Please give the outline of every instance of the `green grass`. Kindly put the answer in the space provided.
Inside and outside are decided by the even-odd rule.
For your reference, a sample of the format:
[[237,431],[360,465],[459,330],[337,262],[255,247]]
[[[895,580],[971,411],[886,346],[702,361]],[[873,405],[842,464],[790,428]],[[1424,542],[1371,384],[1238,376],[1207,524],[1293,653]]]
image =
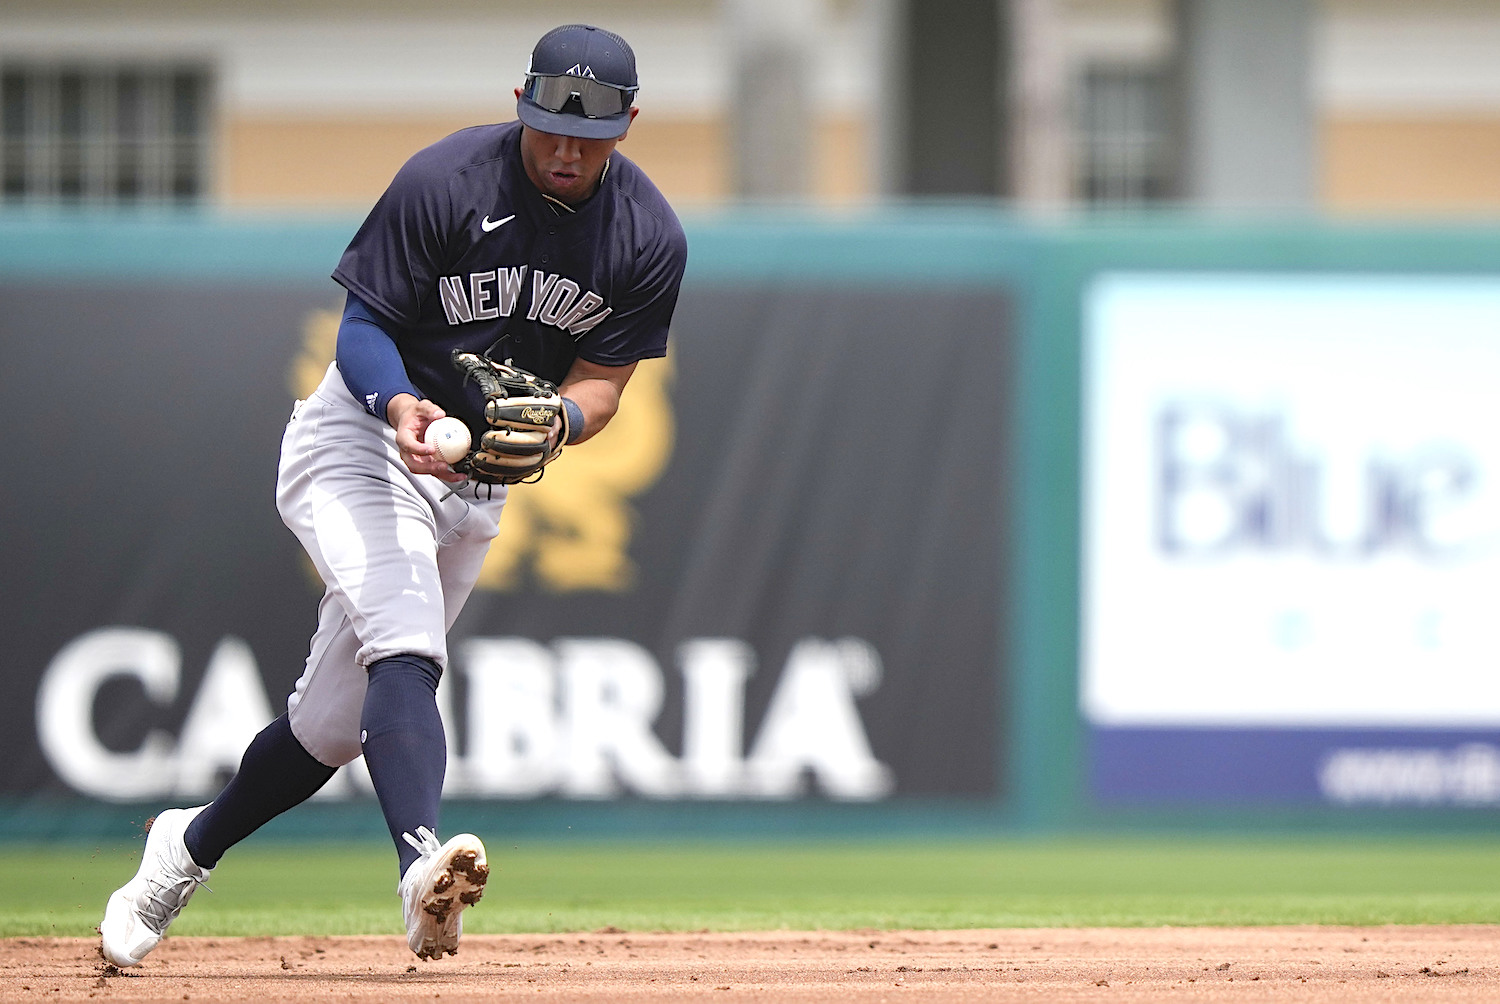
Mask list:
[[[1500,923],[1500,840],[1438,838],[1405,840],[1096,839],[908,843],[692,844],[587,843],[559,846],[490,844],[492,878],[484,904],[464,917],[467,932],[588,931],[611,925],[626,930],[927,928],[1148,925]],[[206,935],[396,933],[401,930],[393,855],[387,846],[362,844],[352,850],[252,843],[230,853],[172,930],[177,934]],[[91,935],[108,893],[135,872],[137,851],[0,848],[0,936]]]

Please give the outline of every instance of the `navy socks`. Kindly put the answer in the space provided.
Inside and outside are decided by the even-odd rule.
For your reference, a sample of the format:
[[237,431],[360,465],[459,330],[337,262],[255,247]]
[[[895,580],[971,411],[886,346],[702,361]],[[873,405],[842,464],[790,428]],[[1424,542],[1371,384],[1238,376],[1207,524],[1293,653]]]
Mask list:
[[426,826],[436,834],[441,791],[446,769],[446,740],[435,697],[441,670],[432,660],[410,655],[400,655],[374,662],[368,669],[368,685],[361,721],[361,742],[367,766],[399,858],[402,875],[420,853],[402,838],[403,833],[415,833],[417,826]]
[[309,798],[333,776],[337,769],[323,764],[310,755],[292,733],[287,715],[283,714],[259,733],[246,748],[238,771],[215,800],[191,821],[184,834],[184,842],[193,860],[206,869],[214,867],[227,849],[276,816]]
[[[446,768],[446,739],[434,696],[442,670],[425,658],[403,655],[378,661],[369,667],[369,680],[361,721],[361,744],[388,828],[396,845],[402,874],[419,855],[401,836],[424,825],[436,833],[440,795]],[[313,796],[338,770],[313,758],[294,736],[285,713],[260,732],[246,749],[238,771],[215,800],[194,818],[185,831],[184,840],[191,857],[203,868],[213,868],[225,851],[276,816]]]

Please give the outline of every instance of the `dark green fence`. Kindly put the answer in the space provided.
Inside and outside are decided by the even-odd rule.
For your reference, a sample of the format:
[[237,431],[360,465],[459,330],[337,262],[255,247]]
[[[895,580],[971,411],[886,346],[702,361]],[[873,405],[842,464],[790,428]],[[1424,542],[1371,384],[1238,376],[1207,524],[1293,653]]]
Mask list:
[[[694,330],[681,338],[679,442],[696,430],[724,436],[733,423],[691,403],[692,375],[729,394],[728,370],[694,362],[720,318],[727,337],[774,341],[800,405],[818,413],[820,381],[797,374],[799,344],[813,358],[820,340],[838,338],[839,351],[863,360],[830,391],[860,423],[919,429],[936,454],[955,435],[967,445],[942,468],[897,455],[884,473],[858,466],[857,478],[883,477],[914,501],[902,514],[913,534],[877,534],[891,553],[879,576],[897,580],[922,554],[923,541],[972,536],[993,572],[946,584],[956,598],[975,589],[994,609],[976,622],[945,624],[934,600],[928,646],[964,630],[980,640],[965,650],[989,653],[989,689],[974,691],[990,721],[966,742],[954,734],[954,704],[929,699],[949,681],[974,682],[939,665],[889,666],[887,697],[857,694],[878,755],[918,765],[885,793],[851,799],[827,796],[811,775],[797,798],[651,797],[627,790],[602,799],[571,799],[555,791],[528,798],[457,797],[453,816],[512,833],[770,835],[914,832],[955,834],[1106,827],[1489,828],[1499,799],[1335,805],[1325,801],[1205,799],[1110,802],[1090,786],[1091,733],[1079,709],[1084,317],[1086,291],[1101,274],[1447,276],[1492,277],[1500,268],[1500,228],[1335,225],[1302,220],[1216,221],[1170,218],[1027,221],[980,205],[830,215],[783,211],[687,217],[691,254],[683,308]],[[104,354],[123,303],[137,337],[149,329],[152,297],[200,296],[201,338],[220,338],[216,304],[254,315],[260,301],[288,295],[290,307],[267,308],[288,364],[300,346],[287,318],[340,302],[328,274],[358,221],[166,215],[14,214],[0,217],[0,293],[11,305],[4,332],[7,399],[35,399],[42,379],[52,408],[106,434],[56,463],[55,476],[32,457],[4,481],[7,637],[46,636],[11,675],[22,682],[6,730],[27,739],[10,757],[26,766],[3,797],[0,837],[113,832],[150,811],[151,800],[100,801],[71,792],[36,750],[37,677],[63,638],[108,624],[152,623],[153,614],[99,601],[75,618],[59,599],[91,559],[27,528],[61,530],[44,515],[54,498],[89,496],[99,519],[153,519],[149,504],[97,497],[114,486],[149,497],[153,478],[111,466],[138,456],[109,448],[137,431],[96,405],[108,366],[56,372],[69,356]],[[1001,526],[930,525],[944,515],[916,504],[933,483],[977,469],[979,508]],[[288,835],[335,834],[374,812],[372,801],[357,799],[305,807],[273,827]],[[267,522],[275,443],[245,460],[257,470],[261,509],[247,519]],[[195,475],[190,454],[172,491],[213,493],[215,482]],[[151,556],[106,556],[125,585]],[[814,491],[789,502],[788,527],[825,502]],[[943,774],[944,741],[957,757],[988,757],[983,766]],[[38,628],[25,603],[41,594],[53,626]],[[1470,744],[1500,737],[1499,721],[1470,729]],[[140,741],[143,726],[108,739],[116,753]],[[828,430],[785,423],[779,432],[816,440]],[[795,633],[826,629],[804,623],[765,644],[784,651]],[[769,366],[767,359],[729,354],[719,366]],[[280,708],[286,672],[267,685],[272,708]],[[747,708],[759,715],[771,695],[750,687]],[[903,724],[901,708],[929,709],[930,721]],[[794,579],[798,564],[782,562],[765,573]],[[806,485],[821,469],[804,467],[791,483]],[[286,534],[275,560],[296,561]],[[286,652],[306,640],[298,620]],[[48,329],[48,317],[67,318],[65,329]],[[669,709],[664,732],[682,727]],[[314,592],[294,600],[310,611]]]

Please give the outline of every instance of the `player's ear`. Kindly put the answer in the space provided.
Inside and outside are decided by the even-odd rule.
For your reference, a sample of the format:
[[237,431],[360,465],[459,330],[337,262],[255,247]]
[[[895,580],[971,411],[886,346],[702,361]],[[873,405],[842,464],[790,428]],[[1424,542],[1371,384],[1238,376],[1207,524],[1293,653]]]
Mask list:
[[519,101],[522,95],[522,88],[517,86],[514,90],[515,97]]
[[[633,123],[634,119],[639,111],[638,107],[632,106],[629,110],[629,122]],[[629,124],[628,122],[626,132],[621,134],[617,139],[616,142],[623,141],[628,135]]]

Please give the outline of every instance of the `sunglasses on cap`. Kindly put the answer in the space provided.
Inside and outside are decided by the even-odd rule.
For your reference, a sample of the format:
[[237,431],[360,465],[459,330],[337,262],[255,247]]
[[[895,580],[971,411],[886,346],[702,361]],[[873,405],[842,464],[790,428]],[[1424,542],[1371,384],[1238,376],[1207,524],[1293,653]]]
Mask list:
[[637,87],[622,88],[589,78],[571,75],[535,75],[527,77],[523,92],[524,97],[549,112],[560,113],[576,96],[586,118],[602,118],[617,115],[629,108]]

